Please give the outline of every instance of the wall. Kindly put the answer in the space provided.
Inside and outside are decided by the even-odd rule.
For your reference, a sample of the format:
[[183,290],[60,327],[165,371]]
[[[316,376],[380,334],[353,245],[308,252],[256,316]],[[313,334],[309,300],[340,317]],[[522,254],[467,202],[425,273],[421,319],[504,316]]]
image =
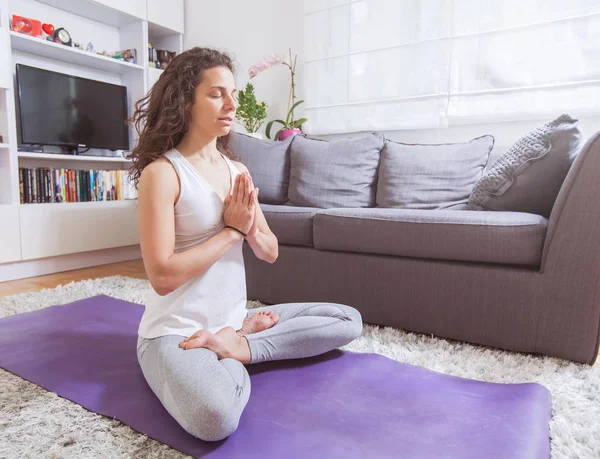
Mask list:
[[[249,79],[248,68],[269,54],[288,55],[290,46],[293,54],[299,54],[296,69],[296,100],[301,100],[303,92],[303,73],[304,9],[302,1],[280,0],[231,0],[225,1],[185,0],[185,22],[184,49],[196,46],[213,47],[230,53],[235,60],[237,65],[236,82],[238,89],[243,89]],[[256,90],[257,100],[266,102],[268,106],[268,114],[267,121],[278,118],[284,118],[286,113],[291,82],[289,69],[283,65],[278,65],[260,74],[252,80]],[[296,119],[303,113],[301,106],[295,111]],[[243,132],[243,128],[238,124],[234,129]],[[264,132],[266,121],[259,131]]]

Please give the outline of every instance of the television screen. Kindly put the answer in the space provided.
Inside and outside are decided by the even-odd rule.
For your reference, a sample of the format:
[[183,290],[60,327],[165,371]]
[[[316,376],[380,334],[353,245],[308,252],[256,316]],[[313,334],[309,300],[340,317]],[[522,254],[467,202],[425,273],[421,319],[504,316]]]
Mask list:
[[126,124],[127,114],[127,88],[123,86],[87,79],[19,64],[16,65],[21,144],[57,145],[70,147],[129,150],[129,130]]

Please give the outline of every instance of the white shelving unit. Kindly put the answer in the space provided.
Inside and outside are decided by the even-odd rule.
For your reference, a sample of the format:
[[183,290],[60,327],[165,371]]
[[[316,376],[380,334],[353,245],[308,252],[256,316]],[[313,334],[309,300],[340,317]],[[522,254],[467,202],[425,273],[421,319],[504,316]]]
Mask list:
[[59,161],[63,160],[74,161],[110,162],[123,163],[131,163],[131,160],[121,157],[112,157],[77,155],[78,156],[50,153],[40,153],[18,152],[17,156],[20,158],[40,159],[45,159]]
[[142,72],[144,67],[141,65],[118,60],[105,56],[70,47],[11,31],[10,36],[12,49],[23,52],[74,64],[104,71],[122,74],[132,71]]
[[[129,117],[133,113],[135,102],[144,96],[163,71],[148,66],[148,42],[158,49],[166,49],[179,53],[183,51],[184,0],[76,0],[0,0],[0,133],[3,139],[0,145],[0,250],[0,282],[23,277],[28,273],[45,274],[51,265],[65,267],[65,257],[80,257],[73,265],[94,265],[94,257],[102,250],[112,253],[117,247],[132,254],[131,247],[139,244],[139,226],[136,200],[33,204],[20,204],[19,167],[43,167],[104,170],[129,169],[131,161],[119,156],[100,156],[106,152],[95,151],[95,155],[66,155],[59,152],[31,153],[17,151],[18,139],[16,101],[15,65],[19,63],[76,76],[127,86]],[[71,33],[73,41],[86,45],[91,42],[96,50],[112,52],[132,48],[137,49],[137,63],[130,63],[11,31],[10,20],[13,14],[31,18],[65,28]],[[130,149],[134,147],[136,140],[135,130],[130,127]],[[89,261],[80,261],[86,253],[92,254]],[[31,263],[45,266],[43,273]],[[53,257],[62,257],[55,263],[49,262]]]

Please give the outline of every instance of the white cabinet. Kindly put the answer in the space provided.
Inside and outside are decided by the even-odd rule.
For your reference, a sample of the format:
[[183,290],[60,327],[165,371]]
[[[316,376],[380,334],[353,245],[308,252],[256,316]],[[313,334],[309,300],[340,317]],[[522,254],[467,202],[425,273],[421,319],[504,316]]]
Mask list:
[[[141,19],[146,19],[146,0],[94,0],[98,3],[102,4],[111,8]],[[163,4],[164,3],[168,4],[172,2],[163,0]]]
[[[0,65],[0,88],[11,88],[11,80],[12,76],[11,71],[11,67],[3,62]],[[9,35],[6,28],[0,28],[0,56],[8,56],[10,52],[10,44]]]
[[136,199],[127,201],[115,201],[51,204],[25,204],[20,206],[20,219],[22,259],[27,260],[60,255],[139,244],[139,222]]
[[147,69],[148,73],[148,89],[151,89],[155,83],[159,78],[162,74],[163,70],[150,67]]
[[19,226],[19,206],[15,205],[0,205],[0,263],[7,263],[21,260],[21,250]]
[[153,23],[180,33],[184,33],[184,0],[172,0],[168,1],[160,0],[147,0],[147,20]]

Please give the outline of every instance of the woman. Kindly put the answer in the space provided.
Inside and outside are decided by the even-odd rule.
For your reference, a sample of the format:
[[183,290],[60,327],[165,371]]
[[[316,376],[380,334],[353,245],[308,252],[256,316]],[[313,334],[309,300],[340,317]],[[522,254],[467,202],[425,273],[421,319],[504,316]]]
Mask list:
[[152,287],[138,331],[138,360],[146,381],[166,409],[187,432],[206,441],[222,440],[235,431],[250,394],[250,379],[244,364],[316,356],[348,343],[362,334],[361,314],[349,306],[327,303],[292,303],[247,310],[245,275],[242,249],[244,239],[259,259],[272,263],[278,258],[278,241],[268,226],[258,202],[258,194],[246,167],[228,157],[228,139],[236,108],[233,63],[226,54],[210,49],[195,47],[175,57],[146,97],[137,103],[133,120],[139,135],[139,143],[132,153],[132,177],[138,188],[141,245],[144,266]]

